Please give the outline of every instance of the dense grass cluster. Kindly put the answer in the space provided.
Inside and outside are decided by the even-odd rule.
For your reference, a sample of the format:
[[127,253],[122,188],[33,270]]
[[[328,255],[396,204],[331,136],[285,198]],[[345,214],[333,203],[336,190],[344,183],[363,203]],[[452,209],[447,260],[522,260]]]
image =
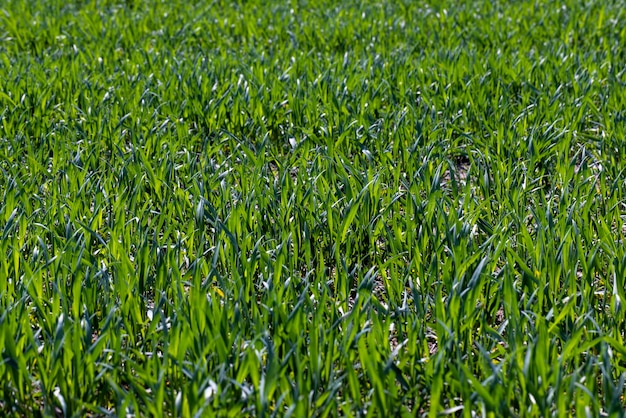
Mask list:
[[620,0],[422,1],[152,1],[5,0],[0,5],[0,407],[8,415],[267,416],[410,416],[442,413],[471,416],[623,415],[626,372],[626,9]]

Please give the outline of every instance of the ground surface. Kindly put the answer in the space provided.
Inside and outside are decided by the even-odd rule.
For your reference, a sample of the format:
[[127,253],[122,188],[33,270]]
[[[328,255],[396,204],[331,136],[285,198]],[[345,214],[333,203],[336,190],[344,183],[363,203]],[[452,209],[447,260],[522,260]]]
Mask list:
[[6,0],[0,8],[0,409],[13,415],[272,416],[409,416],[442,413],[471,416],[623,415],[626,372],[625,323],[626,229],[626,10],[621,1],[257,1],[242,2]]

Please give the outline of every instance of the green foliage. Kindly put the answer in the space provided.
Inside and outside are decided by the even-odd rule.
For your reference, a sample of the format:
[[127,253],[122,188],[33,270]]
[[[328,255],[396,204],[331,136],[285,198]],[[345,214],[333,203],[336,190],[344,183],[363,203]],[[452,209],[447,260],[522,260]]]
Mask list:
[[615,0],[466,1],[243,1],[235,2],[7,0],[0,5],[0,407],[7,415],[272,416],[600,416],[624,416],[626,368],[626,8]]

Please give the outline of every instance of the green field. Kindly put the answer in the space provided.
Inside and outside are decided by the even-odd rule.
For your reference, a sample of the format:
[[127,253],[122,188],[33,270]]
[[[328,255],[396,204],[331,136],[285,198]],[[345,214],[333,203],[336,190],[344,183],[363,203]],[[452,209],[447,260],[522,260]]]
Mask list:
[[306,1],[3,0],[0,4],[0,406],[2,416],[194,416],[255,417],[536,416],[626,416],[626,6],[620,0]]

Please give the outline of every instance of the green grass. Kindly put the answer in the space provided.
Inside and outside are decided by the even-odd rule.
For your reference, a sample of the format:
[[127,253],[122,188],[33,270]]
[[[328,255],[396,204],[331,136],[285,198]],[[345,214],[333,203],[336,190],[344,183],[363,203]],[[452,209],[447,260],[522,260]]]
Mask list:
[[619,0],[453,1],[242,1],[238,2],[5,0],[0,7],[0,411],[13,416],[373,416],[624,416],[626,367],[626,9]]

